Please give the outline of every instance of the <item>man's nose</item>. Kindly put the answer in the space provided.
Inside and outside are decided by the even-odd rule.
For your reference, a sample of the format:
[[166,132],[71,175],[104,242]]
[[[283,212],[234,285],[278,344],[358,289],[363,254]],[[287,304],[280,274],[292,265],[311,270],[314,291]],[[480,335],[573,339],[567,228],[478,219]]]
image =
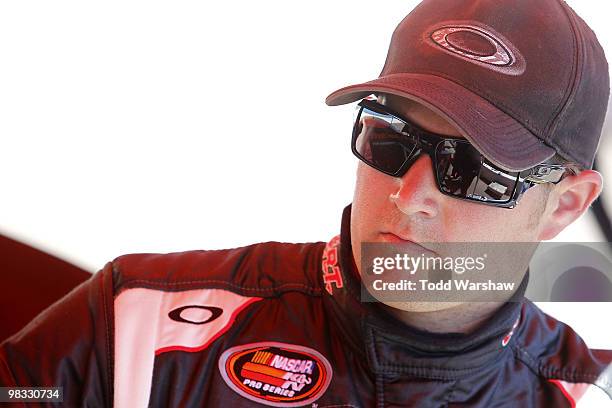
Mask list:
[[391,202],[392,200],[401,212],[407,215],[420,215],[431,219],[437,215],[443,197],[442,193],[438,190],[433,171],[433,164],[431,158],[426,154],[421,154],[421,156],[417,159],[403,176],[397,179],[398,189],[390,195]]

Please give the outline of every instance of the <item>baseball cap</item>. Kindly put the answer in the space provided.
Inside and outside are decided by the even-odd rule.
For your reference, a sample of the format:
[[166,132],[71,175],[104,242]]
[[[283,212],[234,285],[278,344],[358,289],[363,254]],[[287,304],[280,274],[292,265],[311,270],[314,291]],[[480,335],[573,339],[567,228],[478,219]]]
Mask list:
[[398,25],[393,34],[386,61],[378,79],[342,88],[329,95],[326,100],[327,105],[340,105],[356,101],[374,93],[385,93],[399,95],[422,103],[455,125],[465,138],[494,164],[512,171],[523,171],[558,155],[585,168],[591,168],[599,142],[609,97],[609,72],[604,52],[592,30],[565,2],[558,0],[424,0]]

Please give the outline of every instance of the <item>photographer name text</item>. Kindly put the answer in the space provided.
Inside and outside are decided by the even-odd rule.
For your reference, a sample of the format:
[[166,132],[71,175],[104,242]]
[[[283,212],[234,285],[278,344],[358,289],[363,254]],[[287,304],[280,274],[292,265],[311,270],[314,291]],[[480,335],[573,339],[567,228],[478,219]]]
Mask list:
[[494,282],[490,280],[482,282],[476,282],[465,279],[461,279],[443,280],[434,282],[424,279],[416,281],[406,280],[402,280],[395,282],[385,282],[380,279],[372,281],[372,288],[377,291],[467,291],[514,291],[515,286],[515,282]]

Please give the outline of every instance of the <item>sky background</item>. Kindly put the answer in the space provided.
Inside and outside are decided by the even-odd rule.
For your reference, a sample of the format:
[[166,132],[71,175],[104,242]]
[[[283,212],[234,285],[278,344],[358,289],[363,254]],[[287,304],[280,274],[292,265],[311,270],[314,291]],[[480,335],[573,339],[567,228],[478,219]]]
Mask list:
[[[0,232],[54,254],[92,272],[120,254],[234,247],[267,240],[296,242],[325,241],[338,233],[341,211],[352,199],[356,161],[349,150],[354,106],[326,107],[323,99],[337,88],[379,76],[393,29],[417,2],[348,0],[293,2],[268,1],[182,2],[125,0],[100,2],[58,1],[0,2],[0,115],[2,195],[0,202]],[[612,31],[605,2],[576,0],[568,1],[596,32],[608,56],[612,55]],[[603,240],[591,219],[587,217],[561,237],[561,241]]]

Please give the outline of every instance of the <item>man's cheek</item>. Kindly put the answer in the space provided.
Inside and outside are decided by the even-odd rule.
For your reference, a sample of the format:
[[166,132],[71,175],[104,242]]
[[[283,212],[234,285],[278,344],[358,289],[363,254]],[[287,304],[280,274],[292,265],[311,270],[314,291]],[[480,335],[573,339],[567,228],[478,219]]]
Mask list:
[[491,214],[488,213],[488,208],[482,205],[476,205],[469,203],[465,203],[458,200],[453,200],[458,202],[450,202],[444,208],[444,221],[440,223],[438,231],[441,241],[448,242],[470,241],[475,242],[487,242],[493,240],[495,232],[499,230],[504,222],[502,217],[491,218]]

